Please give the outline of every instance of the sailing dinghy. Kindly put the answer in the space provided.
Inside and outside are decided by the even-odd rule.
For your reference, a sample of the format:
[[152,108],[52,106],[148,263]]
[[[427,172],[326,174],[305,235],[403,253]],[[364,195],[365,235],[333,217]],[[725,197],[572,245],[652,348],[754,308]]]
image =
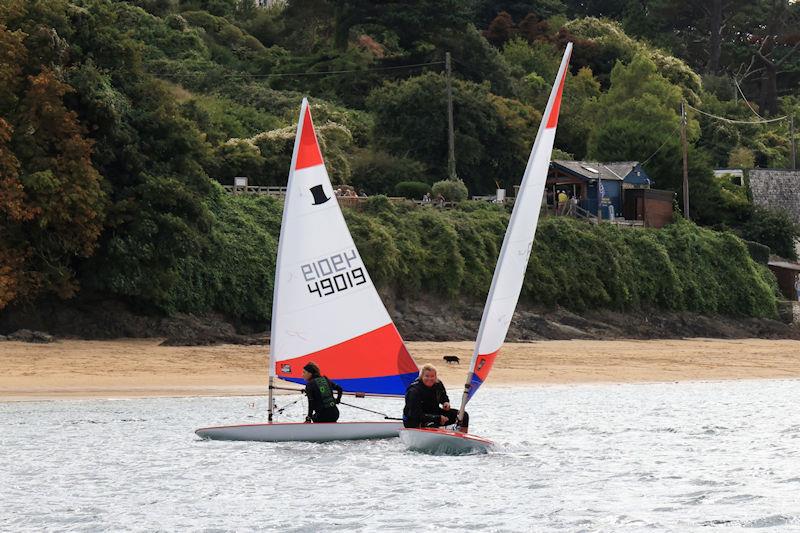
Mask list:
[[308,101],[303,99],[287,186],[278,250],[273,299],[269,370],[268,423],[204,428],[196,430],[196,434],[207,439],[273,441],[321,441],[387,438],[397,437],[403,422],[393,421],[326,423],[273,423],[275,379],[305,385],[301,369],[310,361],[317,363],[324,374],[341,386],[347,394],[359,396],[403,396],[408,386],[418,375],[418,370],[376,290],[350,234],[334,193],[322,156],[312,121]]
[[[527,164],[498,259],[480,325],[475,347],[463,393],[458,419],[462,418],[467,403],[486,379],[504,341],[519,298],[537,226],[547,173],[554,142],[563,88],[573,43],[568,43],[553,87]],[[492,446],[492,442],[477,436],[441,429],[401,429],[400,439],[409,449],[436,454],[486,453]]]

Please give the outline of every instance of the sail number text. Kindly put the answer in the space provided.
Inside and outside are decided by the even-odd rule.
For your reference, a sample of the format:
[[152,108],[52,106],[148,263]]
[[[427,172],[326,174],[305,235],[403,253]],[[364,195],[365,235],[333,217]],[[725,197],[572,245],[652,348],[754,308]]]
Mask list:
[[362,266],[354,266],[360,261],[355,250],[353,249],[324,258],[300,266],[310,294],[316,293],[319,297],[327,296],[366,283],[367,280]]

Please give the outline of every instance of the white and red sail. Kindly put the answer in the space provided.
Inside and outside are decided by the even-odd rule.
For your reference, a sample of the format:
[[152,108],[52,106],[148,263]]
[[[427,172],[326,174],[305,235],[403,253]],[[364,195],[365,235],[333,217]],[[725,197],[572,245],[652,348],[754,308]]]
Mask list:
[[505,339],[519,298],[535,235],[550,160],[556,132],[562,94],[573,44],[568,43],[537,134],[522,180],[502,246],[485,306],[468,375],[461,409],[486,379]]
[[308,101],[303,99],[285,199],[275,276],[270,357],[270,375],[292,382],[303,383],[302,368],[309,361],[317,362],[322,372],[349,392],[394,395],[403,395],[407,387],[417,376],[418,371],[373,284],[350,234],[334,193],[322,156],[312,121]]

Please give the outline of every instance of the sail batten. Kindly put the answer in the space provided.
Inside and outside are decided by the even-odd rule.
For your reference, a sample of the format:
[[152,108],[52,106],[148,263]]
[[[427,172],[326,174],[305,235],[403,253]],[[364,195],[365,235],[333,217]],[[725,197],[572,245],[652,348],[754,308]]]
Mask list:
[[547,173],[553,146],[563,90],[572,44],[568,43],[529,157],[498,259],[481,321],[462,399],[459,418],[463,415],[465,405],[486,379],[505,340],[522,287],[536,230]]
[[308,102],[303,99],[286,194],[276,270],[271,341],[270,375],[289,382],[302,383],[302,367],[311,360],[319,365],[323,373],[338,383],[347,392],[392,395],[401,395],[417,375],[417,368],[380,298],[350,234],[330,182],[314,129]]

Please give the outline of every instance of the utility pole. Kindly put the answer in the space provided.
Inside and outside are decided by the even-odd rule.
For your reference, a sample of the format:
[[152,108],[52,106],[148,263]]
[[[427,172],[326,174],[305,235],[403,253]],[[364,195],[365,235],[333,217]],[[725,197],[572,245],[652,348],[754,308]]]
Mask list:
[[790,131],[791,149],[792,169],[797,171],[797,150],[795,133],[794,124],[794,117],[793,113],[790,117]]
[[454,147],[454,132],[453,109],[452,93],[451,72],[451,57],[450,52],[446,52],[445,62],[446,70],[447,101],[448,109],[448,179],[453,180],[457,180]]
[[683,205],[684,217],[690,221],[689,204],[688,170],[688,157],[687,134],[686,130],[687,126],[687,119],[686,114],[685,101],[681,101],[681,137],[683,156]]

